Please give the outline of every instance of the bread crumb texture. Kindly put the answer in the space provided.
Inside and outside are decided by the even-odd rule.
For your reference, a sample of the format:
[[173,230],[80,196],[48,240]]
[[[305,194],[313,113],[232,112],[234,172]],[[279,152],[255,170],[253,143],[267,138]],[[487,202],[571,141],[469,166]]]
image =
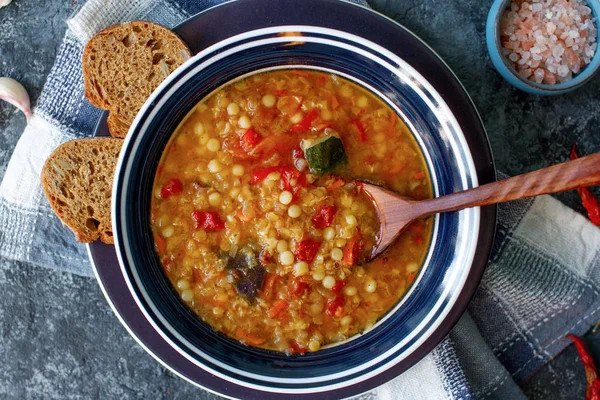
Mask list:
[[74,140],[64,143],[55,150],[45,162],[41,176],[42,186],[52,208],[62,222],[74,232],[78,241],[88,243],[99,239],[108,244],[114,243],[111,221],[111,202],[112,184],[116,165],[123,141],[119,139],[109,138],[91,138]]
[[191,56],[189,48],[175,33],[159,25],[144,21],[133,21],[108,27],[96,34],[86,45],[83,52],[83,71],[85,95],[93,105],[110,111],[109,128],[111,135],[124,138],[132,122],[146,100],[164,79]]

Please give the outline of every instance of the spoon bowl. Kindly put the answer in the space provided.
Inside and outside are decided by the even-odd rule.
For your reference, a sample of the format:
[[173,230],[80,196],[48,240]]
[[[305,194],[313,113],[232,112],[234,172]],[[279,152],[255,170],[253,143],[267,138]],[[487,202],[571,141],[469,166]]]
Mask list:
[[369,197],[376,209],[380,220],[380,231],[377,242],[370,255],[370,259],[374,259],[393,243],[400,233],[416,219],[443,212],[454,211],[468,208],[493,204],[546,194],[560,192],[578,188],[600,184],[600,152],[581,158],[495,182],[471,189],[431,199],[418,201],[409,199],[380,186],[365,182],[360,182],[360,186],[364,194]]

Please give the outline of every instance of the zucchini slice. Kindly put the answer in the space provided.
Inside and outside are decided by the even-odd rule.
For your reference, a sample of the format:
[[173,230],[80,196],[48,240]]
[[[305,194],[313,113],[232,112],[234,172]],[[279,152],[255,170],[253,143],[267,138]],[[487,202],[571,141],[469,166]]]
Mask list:
[[321,138],[314,141],[313,142],[303,141],[303,146],[305,157],[308,163],[311,173],[319,176],[332,171],[339,166],[347,162],[347,157],[341,139],[337,136],[332,135]]

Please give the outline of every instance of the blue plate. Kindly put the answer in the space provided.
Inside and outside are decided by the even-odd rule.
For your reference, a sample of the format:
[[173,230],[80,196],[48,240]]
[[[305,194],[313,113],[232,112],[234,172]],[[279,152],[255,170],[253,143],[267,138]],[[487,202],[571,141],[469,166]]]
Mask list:
[[[151,96],[136,119],[124,146],[117,170],[113,195],[113,223],[118,259],[114,247],[95,243],[89,247],[98,280],[115,312],[132,335],[156,359],[182,377],[207,389],[227,396],[264,398],[281,396],[341,398],[364,392],[389,380],[411,366],[430,351],[449,331],[464,311],[483,273],[492,244],[496,212],[494,207],[466,210],[436,217],[434,236],[425,265],[409,294],[370,331],[336,346],[298,357],[247,347],[227,337],[214,332],[183,305],[165,277],[153,249],[149,220],[149,210],[153,179],[160,156],[171,134],[182,119],[202,98],[224,84],[252,73],[280,68],[310,68],[333,72],[355,81],[377,94],[399,113],[412,130],[426,157],[437,196],[495,180],[492,159],[484,129],[472,102],[454,75],[435,53],[406,29],[384,16],[350,3],[317,0],[293,1],[248,0],[224,4],[197,15],[175,29],[197,55],[172,74]],[[98,125],[97,135],[107,134],[104,117]]]

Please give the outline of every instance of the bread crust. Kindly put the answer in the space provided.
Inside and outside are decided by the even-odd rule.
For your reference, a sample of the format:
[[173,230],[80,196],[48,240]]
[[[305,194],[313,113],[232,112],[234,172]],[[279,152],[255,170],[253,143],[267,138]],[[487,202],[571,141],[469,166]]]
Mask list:
[[92,105],[110,111],[108,124],[111,135],[117,137],[125,137],[132,122],[146,100],[164,79],[191,56],[191,52],[183,40],[167,28],[145,21],[132,21],[110,26],[97,33],[86,45],[83,50],[82,61],[84,84],[84,94]]
[[111,194],[115,168],[122,145],[123,140],[112,138],[89,138],[72,140],[61,145],[49,156],[44,165],[40,176],[43,189],[53,210],[60,220],[73,231],[77,240],[84,243],[89,243],[98,239],[107,244],[114,244],[111,216]]

